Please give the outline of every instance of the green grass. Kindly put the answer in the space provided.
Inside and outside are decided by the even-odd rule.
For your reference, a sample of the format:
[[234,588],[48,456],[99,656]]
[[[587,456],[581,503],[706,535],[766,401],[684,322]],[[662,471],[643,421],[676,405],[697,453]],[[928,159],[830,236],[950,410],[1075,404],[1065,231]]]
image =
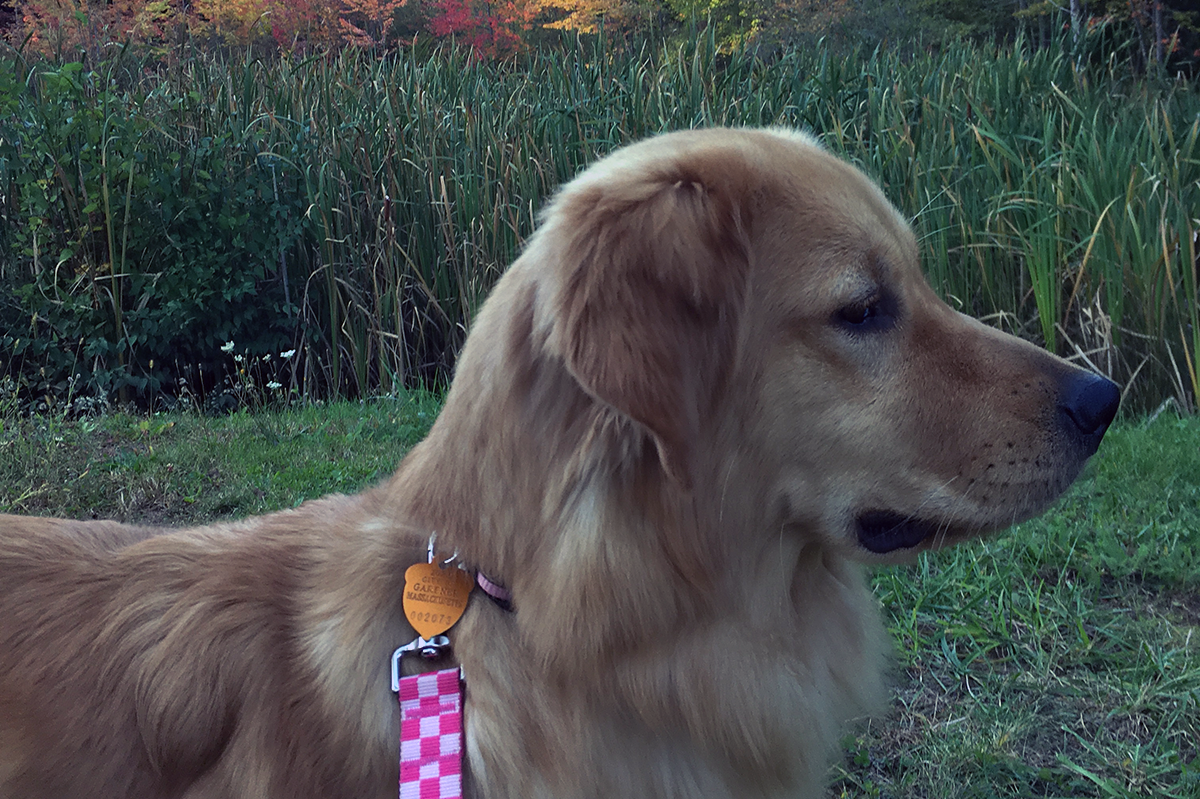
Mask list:
[[404,452],[424,436],[441,406],[434,395],[414,392],[403,397],[362,403],[345,402],[280,411],[208,417],[187,413],[157,414],[149,417],[120,414],[71,421],[47,417],[0,419],[0,512],[103,518],[171,524],[191,524],[285,508],[330,492],[354,492],[384,478],[396,468]]
[[848,752],[833,796],[952,797],[1200,797],[1200,420],[1163,415],[1151,424],[1127,423],[1111,431],[1089,472],[1054,510],[993,539],[920,558],[916,565],[879,571],[874,583],[898,646],[897,695],[889,717],[847,740]]
[[[912,566],[878,570],[874,583],[897,645],[891,711],[845,739],[845,760],[835,768],[830,797],[1200,797],[1200,420],[1165,413],[1151,423],[1127,421],[1111,431],[1088,472],[1051,513],[989,540],[922,557]],[[0,417],[0,511],[187,524],[287,507],[331,491],[356,491],[388,475],[409,446],[422,437],[438,411],[438,398],[417,393],[402,398],[211,418],[177,414],[72,420]]]

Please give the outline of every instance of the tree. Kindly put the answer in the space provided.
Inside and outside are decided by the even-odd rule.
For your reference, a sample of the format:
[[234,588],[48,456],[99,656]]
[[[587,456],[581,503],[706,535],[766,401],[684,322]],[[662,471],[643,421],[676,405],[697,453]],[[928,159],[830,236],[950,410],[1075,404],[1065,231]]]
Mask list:
[[177,20],[177,13],[167,0],[27,0],[18,6],[18,14],[23,34],[29,38],[29,48],[47,54],[81,48],[94,53],[111,43],[130,41],[161,41],[167,30]]
[[330,7],[328,0],[195,0],[190,26],[193,32],[216,35],[232,43],[247,44],[268,37],[278,46],[286,50],[315,45],[335,45],[339,38],[336,9]]
[[541,9],[533,0],[434,0],[434,14],[430,21],[431,31],[438,36],[452,36],[483,54],[493,58],[508,57],[524,48],[525,35],[535,26],[535,20]]
[[341,12],[339,16],[339,29],[344,40],[355,46],[373,48],[387,46],[390,30],[397,11],[405,5],[406,0],[341,0]]
[[540,5],[546,11],[555,12],[561,17],[543,25],[547,28],[594,34],[599,33],[602,26],[608,33],[629,31],[646,24],[662,9],[656,2],[639,2],[635,0],[541,0]]

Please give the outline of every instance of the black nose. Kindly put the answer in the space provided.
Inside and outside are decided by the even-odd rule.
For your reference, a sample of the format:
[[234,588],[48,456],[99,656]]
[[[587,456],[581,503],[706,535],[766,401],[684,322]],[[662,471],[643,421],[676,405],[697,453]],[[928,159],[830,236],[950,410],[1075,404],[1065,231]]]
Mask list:
[[1115,383],[1099,375],[1088,372],[1078,372],[1069,377],[1063,386],[1058,408],[1065,419],[1063,424],[1068,430],[1091,444],[1092,452],[1097,447],[1106,430],[1115,417],[1120,402],[1120,391]]

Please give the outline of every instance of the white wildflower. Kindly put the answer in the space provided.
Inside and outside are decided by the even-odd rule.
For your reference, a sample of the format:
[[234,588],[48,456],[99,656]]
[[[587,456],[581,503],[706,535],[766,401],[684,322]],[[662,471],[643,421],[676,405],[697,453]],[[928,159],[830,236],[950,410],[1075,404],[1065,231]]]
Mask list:
[[229,353],[233,350],[235,345],[233,341],[228,341],[220,348],[222,352]]

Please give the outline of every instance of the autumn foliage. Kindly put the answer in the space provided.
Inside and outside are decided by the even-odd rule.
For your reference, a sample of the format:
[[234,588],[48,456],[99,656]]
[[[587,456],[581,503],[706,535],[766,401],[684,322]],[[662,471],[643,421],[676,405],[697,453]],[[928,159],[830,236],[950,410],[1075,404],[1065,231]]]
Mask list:
[[490,57],[506,57],[523,49],[531,31],[542,26],[592,31],[604,0],[16,0],[17,23],[8,38],[16,42],[27,40],[29,49],[47,54],[83,49],[93,51],[111,43],[134,42],[167,48],[178,34],[187,34],[208,42],[245,45],[267,43],[286,51],[341,47],[390,48],[425,29],[436,37],[449,37]]
[[194,0],[190,10],[181,21],[191,33],[235,43],[244,44],[268,38],[281,48],[289,50],[299,45],[322,45],[336,42],[338,14],[339,8],[331,7],[323,0]]
[[[988,0],[980,4],[966,0],[897,0],[892,16],[859,0],[0,0],[0,12],[16,9],[16,20],[8,32],[9,40],[46,55],[82,50],[96,52],[111,44],[136,43],[158,48],[166,55],[181,40],[220,45],[265,45],[289,53],[350,47],[385,51],[424,35],[453,40],[488,58],[506,58],[526,49],[540,29],[561,29],[585,34],[626,32],[683,20],[695,20],[709,27],[723,49],[747,44],[771,46],[826,37],[854,40],[856,32],[875,25],[875,32],[916,28],[931,37],[976,36],[989,30],[999,37],[1011,37],[1019,24],[1044,40],[1067,6],[1052,0]],[[1145,63],[1162,63],[1185,52],[1200,60],[1200,12],[1193,10],[1199,0],[1082,0],[1071,4],[1070,24],[1074,30],[1083,22],[1119,27]]]
[[165,52],[184,35],[209,44],[270,45],[287,52],[347,46],[376,49],[389,49],[422,33],[452,39],[490,58],[505,58],[525,49],[533,32],[544,28],[596,33],[603,23],[610,31],[633,28],[650,14],[676,11],[667,0],[0,0],[0,8],[10,1],[17,12],[16,23],[8,33],[14,43],[28,40],[25,46],[44,55],[81,49],[94,52],[110,44],[130,42],[160,47]]
[[45,52],[67,50],[100,42],[132,40],[151,41],[163,39],[179,15],[167,0],[35,0],[16,4],[20,29],[15,34],[29,37],[29,47]]
[[481,52],[503,57],[514,53],[520,49],[528,32],[532,29],[541,10],[536,0],[434,0],[435,13],[430,22],[431,31],[437,36],[451,36]]
[[406,0],[342,0],[341,13],[337,16],[338,32],[343,40],[356,46],[365,47],[385,47],[393,42],[390,33],[391,24],[397,12],[404,4]]
[[[26,40],[28,49],[46,54],[83,49],[93,52],[109,44],[131,42],[166,48],[182,33],[213,44],[270,44],[286,52],[339,47],[387,48],[396,45],[407,32],[395,23],[401,9],[410,4],[420,4],[424,0],[16,0],[17,22],[8,37],[16,43]],[[508,32],[519,36],[524,29],[505,16],[506,8],[493,12],[438,8],[435,0],[431,25],[452,34],[464,33],[464,40],[490,45],[493,40],[508,42]],[[498,38],[474,35],[476,29],[492,29],[502,33]]]

